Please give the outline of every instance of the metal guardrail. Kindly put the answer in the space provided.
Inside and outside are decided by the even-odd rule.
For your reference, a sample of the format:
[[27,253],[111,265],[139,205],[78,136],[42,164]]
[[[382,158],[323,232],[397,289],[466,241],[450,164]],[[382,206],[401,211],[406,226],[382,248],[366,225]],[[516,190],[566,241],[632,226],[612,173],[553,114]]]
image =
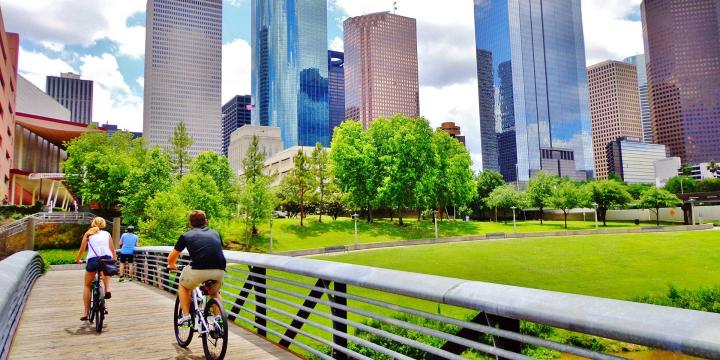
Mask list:
[[4,249],[4,244],[7,240],[9,238],[19,234],[27,230],[29,222],[33,221],[33,226],[37,227],[38,225],[47,224],[65,224],[69,223],[86,224],[90,224],[95,217],[93,214],[84,212],[55,212],[51,213],[45,212],[40,212],[25,217],[11,223],[0,226],[0,250]]
[[[317,359],[371,359],[370,351],[397,359],[412,358],[398,352],[399,346],[384,346],[394,344],[416,349],[432,359],[461,359],[468,350],[502,359],[529,359],[522,351],[528,346],[550,349],[591,359],[616,359],[620,357],[542,338],[520,331],[522,321],[546,325],[575,332],[707,358],[720,358],[720,315],[716,314],[623,301],[428,275],[318,260],[226,251],[228,265],[222,296],[232,305],[229,309],[230,318],[288,349],[292,344]],[[136,249],[136,277],[141,281],[171,292],[177,289],[177,276],[164,271],[170,247],[146,247]],[[425,300],[430,307],[437,306],[438,311],[411,307],[401,300],[408,298]],[[465,311],[471,318],[444,315],[439,312],[441,304]],[[426,324],[433,323],[453,326],[460,331],[446,332]],[[411,334],[420,334],[433,338],[435,346],[419,341]],[[429,321],[414,321],[392,314],[402,314]],[[377,325],[384,324],[403,331],[390,331]],[[385,340],[372,342],[366,334]]]
[[35,281],[43,272],[44,268],[43,261],[37,252],[31,251],[23,251],[12,255],[4,260],[0,261],[0,360],[5,360],[9,355],[9,349],[23,309],[27,298],[32,287]]

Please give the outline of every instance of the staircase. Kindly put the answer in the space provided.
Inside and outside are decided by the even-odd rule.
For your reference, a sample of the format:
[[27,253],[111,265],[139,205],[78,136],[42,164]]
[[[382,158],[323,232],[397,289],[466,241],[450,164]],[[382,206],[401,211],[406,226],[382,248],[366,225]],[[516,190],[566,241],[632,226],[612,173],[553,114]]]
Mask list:
[[45,224],[90,224],[96,216],[93,214],[85,212],[39,212],[7,224],[0,226],[0,253],[6,253],[6,243],[8,239],[27,230],[30,222],[34,227]]

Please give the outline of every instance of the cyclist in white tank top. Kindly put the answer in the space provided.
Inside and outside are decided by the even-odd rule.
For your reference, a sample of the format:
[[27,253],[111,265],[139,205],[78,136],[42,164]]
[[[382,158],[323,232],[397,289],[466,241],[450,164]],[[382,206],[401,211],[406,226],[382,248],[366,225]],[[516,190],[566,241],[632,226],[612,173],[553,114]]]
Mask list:
[[[106,226],[106,222],[102,217],[97,217],[93,220],[90,228],[83,236],[79,251],[76,257],[76,263],[81,263],[81,258],[86,249],[87,251],[87,262],[84,280],[83,300],[84,306],[84,315],[81,317],[81,321],[87,321],[90,306],[91,290],[92,283],[95,273],[99,269],[101,259],[115,259],[115,247],[111,236],[108,232],[103,230]],[[102,280],[104,285],[105,295],[105,299],[111,299],[111,294],[109,288],[109,277],[103,275]]]

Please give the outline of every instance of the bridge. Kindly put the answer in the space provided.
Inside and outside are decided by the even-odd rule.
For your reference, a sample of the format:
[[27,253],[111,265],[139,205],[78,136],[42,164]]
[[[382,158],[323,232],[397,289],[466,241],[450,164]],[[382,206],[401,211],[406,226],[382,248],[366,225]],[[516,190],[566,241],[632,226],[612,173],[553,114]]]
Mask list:
[[[540,332],[528,331],[527,323],[541,324],[564,330],[705,358],[720,358],[720,315],[716,314],[585,296],[301,258],[225,251],[229,265],[222,293],[229,313],[235,324],[229,342],[228,359],[350,359],[395,358],[463,359],[483,354],[499,359],[529,359],[532,354],[528,349],[542,348],[590,359],[619,359],[617,355],[603,353],[542,337]],[[111,282],[113,298],[108,301],[109,312],[103,333],[99,334],[81,322],[81,271],[44,271],[41,258],[33,251],[19,252],[0,262],[0,359],[73,358],[202,359],[202,351],[198,340],[187,349],[177,347],[172,330],[172,308],[177,284],[175,275],[163,271],[170,247],[146,247],[138,250],[136,271],[133,282]]]

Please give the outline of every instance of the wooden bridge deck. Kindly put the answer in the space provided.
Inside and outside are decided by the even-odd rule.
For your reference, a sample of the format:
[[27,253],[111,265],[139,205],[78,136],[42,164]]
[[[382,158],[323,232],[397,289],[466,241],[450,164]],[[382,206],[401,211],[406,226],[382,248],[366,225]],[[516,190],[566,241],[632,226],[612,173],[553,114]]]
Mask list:
[[[151,287],[133,282],[118,283],[117,278],[113,278],[110,286],[113,297],[108,302],[108,311],[103,332],[97,335],[92,324],[81,322],[82,306],[81,296],[83,271],[79,270],[51,271],[38,280],[31,293],[21,318],[10,353],[9,359],[114,359],[118,358],[139,359],[204,359],[201,340],[195,335],[188,349],[177,347],[172,328],[172,314],[175,299],[172,295]],[[272,343],[236,326],[232,326],[226,359],[297,359],[297,357]]]

